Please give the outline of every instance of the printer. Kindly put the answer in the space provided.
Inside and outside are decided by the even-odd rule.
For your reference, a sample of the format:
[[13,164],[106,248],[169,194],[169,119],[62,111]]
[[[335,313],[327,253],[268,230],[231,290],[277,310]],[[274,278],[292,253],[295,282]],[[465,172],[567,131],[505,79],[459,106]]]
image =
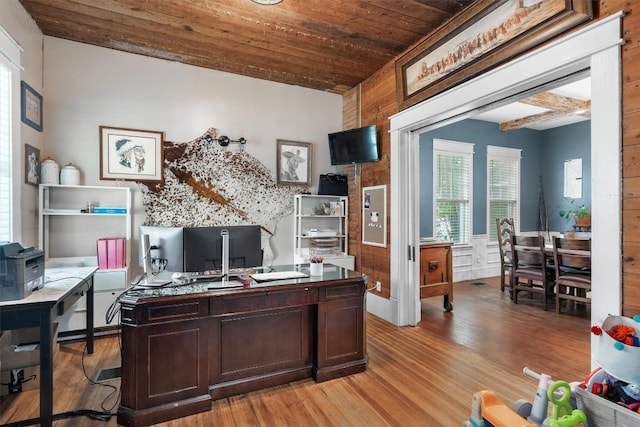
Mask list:
[[18,243],[0,242],[0,301],[23,299],[28,296],[35,290],[41,288],[44,284],[44,280],[45,260],[44,251],[33,248],[24,248]]

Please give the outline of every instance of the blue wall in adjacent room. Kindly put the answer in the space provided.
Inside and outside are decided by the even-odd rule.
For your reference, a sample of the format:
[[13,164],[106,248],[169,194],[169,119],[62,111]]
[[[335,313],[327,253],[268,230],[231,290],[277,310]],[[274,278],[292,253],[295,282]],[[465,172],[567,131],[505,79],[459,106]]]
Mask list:
[[590,206],[590,121],[544,131],[522,129],[506,132],[500,131],[497,123],[468,119],[421,134],[419,139],[420,147],[420,236],[425,237],[433,237],[433,139],[442,139],[470,143],[474,143],[473,170],[473,235],[487,234],[487,214],[486,195],[487,167],[486,147],[490,145],[522,149],[521,173],[520,231],[532,231],[538,229],[539,196],[542,185],[550,230],[563,231],[568,226],[558,214],[558,205],[562,199],[564,159],[583,158],[583,195],[587,197],[581,202]]
[[590,121],[586,121],[575,124],[547,130],[541,132],[544,142],[544,184],[546,204],[547,208],[549,229],[556,231],[563,231],[572,229],[573,220],[565,220],[558,215],[564,204],[563,192],[564,178],[564,160],[581,158],[583,174],[582,198],[576,199],[577,205],[584,204],[591,209],[591,142]]

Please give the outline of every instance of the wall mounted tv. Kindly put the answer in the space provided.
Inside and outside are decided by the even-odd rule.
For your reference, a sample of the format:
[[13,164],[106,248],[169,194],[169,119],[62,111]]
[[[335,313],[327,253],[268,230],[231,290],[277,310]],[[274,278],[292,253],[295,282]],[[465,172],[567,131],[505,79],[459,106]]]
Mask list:
[[377,131],[375,124],[364,127],[328,134],[328,140],[331,165],[337,165],[368,162],[378,161],[379,157]]

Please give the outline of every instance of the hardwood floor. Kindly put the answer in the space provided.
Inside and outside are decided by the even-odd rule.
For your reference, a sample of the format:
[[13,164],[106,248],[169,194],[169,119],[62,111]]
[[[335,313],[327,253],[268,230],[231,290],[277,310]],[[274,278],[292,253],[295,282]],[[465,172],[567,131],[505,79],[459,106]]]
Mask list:
[[[367,332],[368,370],[362,373],[318,384],[310,379],[216,401],[209,412],[161,424],[168,427],[185,426],[253,426],[458,426],[469,417],[471,397],[476,390],[491,389],[508,405],[521,398],[533,401],[537,382],[521,372],[525,366],[560,380],[581,381],[590,372],[590,314],[588,308],[564,309],[562,314],[556,314],[553,308],[543,312],[540,302],[523,296],[517,305],[512,303],[507,292],[500,294],[499,277],[473,282],[455,283],[454,311],[447,313],[442,308],[442,297],[422,300],[422,322],[416,327],[396,327],[372,315],[368,315]],[[82,363],[83,342],[62,343],[55,357],[54,402],[55,414],[76,409],[118,410],[115,400],[104,401],[112,390],[100,384],[119,386],[119,379],[93,385],[84,378]],[[38,416],[38,390],[33,390],[2,398],[0,424]],[[100,369],[119,366],[119,340],[113,336],[97,339],[94,355],[84,357],[84,367],[92,380]],[[108,422],[79,418],[54,422],[54,426],[117,426],[115,415]]]

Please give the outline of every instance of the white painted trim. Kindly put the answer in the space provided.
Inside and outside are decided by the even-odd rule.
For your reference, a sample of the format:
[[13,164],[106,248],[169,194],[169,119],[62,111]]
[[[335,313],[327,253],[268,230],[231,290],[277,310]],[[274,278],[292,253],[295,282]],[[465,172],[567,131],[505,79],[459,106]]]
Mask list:
[[[415,292],[407,292],[416,285],[408,282],[417,269],[416,262],[407,261],[406,248],[418,246],[419,237],[416,231],[419,215],[408,189],[418,189],[412,182],[418,181],[416,174],[407,177],[405,161],[411,152],[411,143],[416,144],[415,130],[457,120],[473,109],[498,101],[584,69],[591,68],[592,84],[592,156],[592,169],[606,170],[609,176],[601,181],[592,182],[592,201],[597,207],[592,216],[594,248],[598,248],[593,257],[594,285],[595,290],[592,300],[592,320],[598,321],[604,312],[614,313],[620,311],[621,295],[620,146],[621,140],[620,47],[625,41],[620,37],[622,12],[598,21],[578,31],[556,41],[390,117],[391,155],[391,295],[397,295],[397,303],[387,299],[387,304],[398,308],[397,325],[416,324],[420,319],[420,305],[403,298],[416,298]],[[599,141],[607,147],[594,147]],[[403,310],[416,310],[409,314]]]
[[21,64],[21,54],[23,51],[22,47],[18,44],[12,36],[0,25],[0,55],[6,58],[15,69],[16,70],[24,70]]
[[505,147],[499,146],[487,145],[487,158],[491,157],[493,159],[512,161],[515,160],[520,160],[521,158],[522,149]]

